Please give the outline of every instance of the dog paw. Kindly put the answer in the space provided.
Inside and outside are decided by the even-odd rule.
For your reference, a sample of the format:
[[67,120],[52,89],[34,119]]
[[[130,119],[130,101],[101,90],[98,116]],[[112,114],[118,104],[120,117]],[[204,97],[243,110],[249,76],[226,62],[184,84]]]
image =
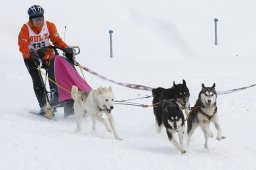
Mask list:
[[204,144],[204,148],[208,150],[208,144]]
[[123,139],[119,137],[115,137],[116,140],[123,140]]
[[181,154],[185,154],[187,151],[186,150],[182,150],[181,153]]
[[222,140],[226,138],[225,136],[220,136],[222,137],[217,137],[218,142],[219,141]]

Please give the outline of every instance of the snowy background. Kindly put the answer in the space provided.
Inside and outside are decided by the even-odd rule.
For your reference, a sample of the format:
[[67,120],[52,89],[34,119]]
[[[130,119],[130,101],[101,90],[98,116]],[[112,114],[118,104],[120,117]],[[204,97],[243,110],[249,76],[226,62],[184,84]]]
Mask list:
[[[242,91],[230,94],[218,96],[218,110],[223,132],[226,139],[219,142],[214,138],[209,140],[209,150],[205,150],[203,146],[204,141],[202,132],[199,128],[194,135],[187,153],[182,155],[170,144],[164,131],[160,134],[156,133],[152,108],[116,105],[113,112],[118,132],[123,141],[116,141],[112,134],[108,133],[102,125],[98,123],[96,131],[91,131],[91,121],[88,117],[83,119],[83,128],[82,132],[76,132],[76,123],[73,115],[64,120],[62,108],[58,109],[55,120],[50,120],[30,114],[29,111],[39,109],[32,87],[31,79],[26,69],[21,55],[18,50],[17,39],[21,27],[28,19],[27,10],[31,5],[40,4],[45,10],[45,18],[55,23],[60,34],[69,45],[79,45],[82,53],[77,57],[80,63],[111,79],[123,82],[141,84],[152,87],[171,87],[173,81],[180,84],[185,78],[191,94],[190,100],[191,106],[195,103],[203,82],[207,87],[215,83],[217,91],[228,90],[254,84],[256,75],[255,66],[256,13],[255,8],[256,2],[252,0],[195,0],[191,1],[179,0],[97,0],[91,1],[85,0],[59,1],[45,0],[31,1],[10,0],[1,2],[0,19],[1,54],[0,75],[1,102],[0,113],[0,170],[68,170],[73,169],[102,170],[139,170],[143,169],[152,170],[160,169],[191,170],[206,169],[210,170],[231,169],[241,169],[254,170],[256,165],[255,159],[256,153],[255,137],[256,125],[256,109],[255,100],[256,88],[252,88]],[[152,94],[150,92],[130,89],[108,82],[85,72],[86,81],[94,88],[101,86],[112,86],[117,100],[139,97]],[[109,29],[114,30],[113,37],[114,58],[109,57]],[[214,18],[218,18],[218,45],[214,46]],[[152,98],[133,102],[151,104]],[[216,134],[216,130],[211,126],[212,131]]]

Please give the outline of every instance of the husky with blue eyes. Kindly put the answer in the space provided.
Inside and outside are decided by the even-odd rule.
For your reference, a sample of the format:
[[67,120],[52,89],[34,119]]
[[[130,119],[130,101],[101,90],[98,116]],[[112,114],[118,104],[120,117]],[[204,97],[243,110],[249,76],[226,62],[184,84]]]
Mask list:
[[[156,113],[157,113],[156,117],[158,117],[155,119],[160,120],[161,118],[161,125],[159,125],[158,131],[160,134],[162,124],[165,126],[167,134],[169,140],[182,154],[186,153],[186,149],[185,151],[183,144],[183,139],[185,127],[185,118],[183,113],[181,109],[182,109],[182,105],[181,105],[173,100],[165,100],[167,101],[162,101],[156,109]],[[175,133],[178,133],[179,143],[175,138]]]
[[199,94],[199,96],[197,100],[195,105],[191,111],[188,116],[187,124],[188,144],[189,144],[191,136],[199,125],[203,132],[205,140],[205,144],[204,145],[205,149],[208,149],[208,139],[213,137],[213,134],[209,127],[210,122],[212,122],[217,130],[217,140],[221,140],[225,138],[222,134],[222,133],[217,112],[217,94],[215,88],[215,83],[210,87],[205,87],[204,83],[203,85],[202,83],[202,88]]
[[[95,130],[96,126],[96,121],[100,121],[105,127],[109,132],[113,132],[115,139],[120,140],[122,140],[121,139],[117,133],[116,130],[113,117],[112,115],[112,111],[114,108],[113,103],[114,105],[114,95],[111,87],[107,88],[101,88],[101,87],[95,90],[91,90],[89,93],[78,91],[78,87],[74,86],[72,86],[71,95],[74,101],[74,112],[76,117],[77,123],[77,129],[81,131],[81,120],[84,114],[87,113],[91,117],[92,121],[92,129]],[[108,122],[102,117],[102,113],[105,113],[107,117],[108,121]]]

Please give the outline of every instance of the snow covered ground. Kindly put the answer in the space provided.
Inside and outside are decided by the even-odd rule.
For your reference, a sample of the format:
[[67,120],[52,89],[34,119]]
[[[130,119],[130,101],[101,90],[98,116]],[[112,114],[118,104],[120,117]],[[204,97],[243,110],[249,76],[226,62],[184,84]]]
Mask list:
[[[32,82],[18,50],[17,37],[21,27],[28,19],[26,11],[30,5],[40,4],[46,11],[45,18],[53,22],[57,25],[60,35],[64,38],[64,29],[66,25],[65,40],[70,45],[79,45],[82,53],[77,57],[80,63],[111,79],[123,82],[141,84],[152,87],[170,87],[173,81],[180,83],[185,78],[191,94],[190,102],[192,106],[195,102],[203,82],[208,87],[215,83],[217,91],[228,90],[254,84],[256,75],[255,66],[256,56],[255,45],[256,33],[255,8],[256,2],[252,0],[195,0],[191,1],[179,0],[107,0],[83,1],[75,0],[71,1],[29,0],[25,1],[9,0],[1,3],[0,17],[1,21],[0,26],[1,45],[0,84],[1,93],[0,102],[0,169],[7,170],[67,170],[74,169],[139,170],[143,169],[152,170],[160,169],[191,170],[206,169],[210,170],[231,169],[244,169],[251,170],[255,169],[256,144],[254,144],[256,127],[256,108],[255,101],[256,87],[234,93],[218,96],[218,110],[225,140],[219,142],[215,138],[209,140],[209,150],[205,150],[203,146],[204,141],[202,132],[198,129],[193,137],[187,153],[182,155],[170,144],[164,131],[160,134],[156,133],[152,108],[116,105],[113,112],[117,128],[122,141],[115,140],[112,134],[108,133],[102,125],[98,123],[96,131],[91,131],[91,120],[87,118],[83,119],[83,128],[82,132],[76,132],[76,124],[74,116],[64,118],[62,109],[58,110],[55,120],[49,120],[30,114],[29,111],[39,109],[32,88]],[[87,82],[94,88],[101,86],[112,86],[117,100],[139,97],[152,94],[150,92],[130,89],[113,84],[85,72]],[[109,29],[114,31],[113,38],[114,58],[109,57]],[[218,25],[218,46],[214,45],[214,17],[219,18]],[[150,105],[152,98],[134,101]],[[216,130],[211,127],[216,135]]]

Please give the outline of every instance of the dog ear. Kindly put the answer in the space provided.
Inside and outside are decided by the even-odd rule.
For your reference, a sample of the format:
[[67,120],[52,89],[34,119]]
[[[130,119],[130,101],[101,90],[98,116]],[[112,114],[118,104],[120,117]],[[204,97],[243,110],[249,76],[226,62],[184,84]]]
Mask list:
[[186,82],[183,78],[183,85],[187,86],[186,85]]
[[215,82],[212,87],[213,88],[215,88]]
[[202,88],[205,88],[205,86],[203,82],[202,84]]
[[174,80],[173,83],[173,87],[177,86],[176,85]]

